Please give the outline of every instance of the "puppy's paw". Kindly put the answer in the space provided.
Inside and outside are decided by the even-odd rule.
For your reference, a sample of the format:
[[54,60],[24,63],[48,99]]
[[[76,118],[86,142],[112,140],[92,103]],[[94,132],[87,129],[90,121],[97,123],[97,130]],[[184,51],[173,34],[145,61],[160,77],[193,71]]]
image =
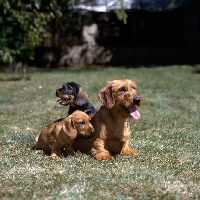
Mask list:
[[57,155],[58,154],[52,153],[50,157],[54,159],[57,159],[61,157]]
[[139,154],[136,150],[132,149],[125,149],[119,154],[121,155],[132,156],[130,155],[138,156]]
[[37,150],[37,154],[43,154],[45,152],[42,150]]

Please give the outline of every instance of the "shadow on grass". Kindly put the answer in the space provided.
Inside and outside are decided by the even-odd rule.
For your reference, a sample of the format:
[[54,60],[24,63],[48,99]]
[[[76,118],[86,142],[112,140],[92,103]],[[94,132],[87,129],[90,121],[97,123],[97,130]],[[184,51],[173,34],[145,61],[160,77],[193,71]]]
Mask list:
[[195,72],[193,73],[200,74],[200,69],[197,69],[193,71]]
[[[34,145],[29,144],[27,145],[30,150],[34,151],[39,155],[48,156],[46,157],[51,157],[51,153],[49,152],[45,152],[41,149],[36,149],[35,143]],[[65,150],[63,150],[65,149],[61,150],[60,154],[60,158],[65,158],[71,156],[76,156],[76,154],[72,155],[74,154],[67,154]]]
[[31,80],[31,77],[27,77],[23,78],[19,77],[12,77],[8,78],[0,78],[0,82],[7,81],[19,81],[24,80],[28,81]]

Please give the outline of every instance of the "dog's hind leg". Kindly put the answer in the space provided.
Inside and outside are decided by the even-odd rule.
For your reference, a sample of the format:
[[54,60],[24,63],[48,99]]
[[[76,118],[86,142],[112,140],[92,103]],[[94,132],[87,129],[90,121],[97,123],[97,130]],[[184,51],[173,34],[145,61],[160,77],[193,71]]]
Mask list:
[[65,150],[67,155],[74,155],[75,153],[75,152],[72,148],[72,143],[70,143],[66,145]]
[[61,152],[59,144],[56,142],[51,142],[50,146],[51,152],[51,156],[52,158],[56,158],[60,157]]

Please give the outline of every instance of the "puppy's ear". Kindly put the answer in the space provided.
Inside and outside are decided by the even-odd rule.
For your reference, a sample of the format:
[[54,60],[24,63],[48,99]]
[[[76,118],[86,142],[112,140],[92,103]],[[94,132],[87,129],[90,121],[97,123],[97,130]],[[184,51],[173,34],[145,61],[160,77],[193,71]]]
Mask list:
[[74,104],[77,106],[81,106],[85,104],[88,100],[88,96],[84,89],[81,87],[79,87],[78,90],[76,98],[74,100]]
[[111,86],[108,83],[107,85],[100,89],[97,96],[98,96],[98,97],[102,103],[104,105],[109,109],[111,109],[115,104],[115,100],[113,95]]
[[65,121],[62,126],[63,131],[71,138],[69,139],[73,139],[76,138],[77,134],[76,127],[75,129],[74,123],[72,118],[68,116],[65,120]]

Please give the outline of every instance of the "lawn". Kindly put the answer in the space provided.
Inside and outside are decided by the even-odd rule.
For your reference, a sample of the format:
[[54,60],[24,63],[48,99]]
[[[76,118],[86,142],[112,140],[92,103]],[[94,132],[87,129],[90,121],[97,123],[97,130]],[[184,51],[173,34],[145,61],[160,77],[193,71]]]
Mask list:
[[[0,73],[0,195],[0,199],[45,199],[89,200],[100,199],[119,200],[156,199],[173,200],[200,199],[200,161],[199,157],[200,121],[200,74],[195,72],[191,66],[167,66],[169,67],[135,68],[115,68],[109,67],[85,69],[39,70],[30,70],[26,80],[19,81],[16,74]],[[98,109],[101,105],[97,97],[98,90],[109,80],[130,78],[137,83],[140,95],[143,99],[143,105],[138,108],[142,117],[137,121],[130,119],[132,134],[130,140],[131,146],[139,151],[139,157],[129,157],[116,155],[114,161],[99,161],[88,155],[80,153],[75,156],[70,156],[55,160],[43,155],[38,155],[35,151],[30,149],[35,136],[40,132],[42,127],[61,117],[66,116],[69,107],[59,106],[56,102],[55,90],[68,81],[78,82],[88,93],[90,102]]]

